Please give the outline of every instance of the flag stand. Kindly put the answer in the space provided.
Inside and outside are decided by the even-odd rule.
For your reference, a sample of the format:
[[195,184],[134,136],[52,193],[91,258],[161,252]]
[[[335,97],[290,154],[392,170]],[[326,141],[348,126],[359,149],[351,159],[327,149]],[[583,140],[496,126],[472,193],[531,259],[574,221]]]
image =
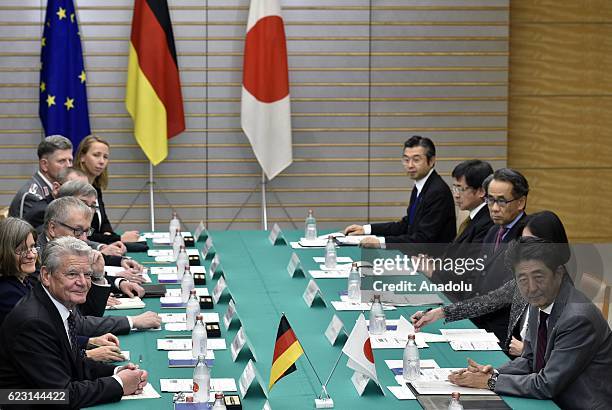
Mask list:
[[154,196],[154,191],[153,184],[154,186],[153,173],[153,165],[149,160],[149,179],[148,183],[149,187],[149,192],[150,214],[150,220],[151,232],[155,232],[155,219]]
[[261,200],[262,222],[262,229],[265,231],[269,230],[268,229],[267,213],[266,190],[266,185],[267,185],[265,173],[262,168],[261,185]]

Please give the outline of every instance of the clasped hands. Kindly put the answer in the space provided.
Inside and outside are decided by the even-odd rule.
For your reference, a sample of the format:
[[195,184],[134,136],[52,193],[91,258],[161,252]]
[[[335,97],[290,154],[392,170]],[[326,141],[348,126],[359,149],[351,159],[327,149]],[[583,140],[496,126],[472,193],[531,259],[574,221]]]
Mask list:
[[492,365],[480,365],[468,357],[468,368],[458,370],[453,372],[448,376],[448,380],[452,383],[459,386],[465,387],[487,389],[489,380],[492,376],[494,372]]

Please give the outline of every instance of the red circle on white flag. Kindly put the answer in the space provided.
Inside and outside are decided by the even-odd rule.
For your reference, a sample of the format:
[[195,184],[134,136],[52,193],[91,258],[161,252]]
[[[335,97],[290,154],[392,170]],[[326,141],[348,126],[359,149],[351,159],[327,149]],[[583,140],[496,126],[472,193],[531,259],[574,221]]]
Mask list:
[[374,364],[374,359],[372,350],[371,345],[370,338],[368,337],[365,342],[364,345],[363,349],[365,357],[373,364]]

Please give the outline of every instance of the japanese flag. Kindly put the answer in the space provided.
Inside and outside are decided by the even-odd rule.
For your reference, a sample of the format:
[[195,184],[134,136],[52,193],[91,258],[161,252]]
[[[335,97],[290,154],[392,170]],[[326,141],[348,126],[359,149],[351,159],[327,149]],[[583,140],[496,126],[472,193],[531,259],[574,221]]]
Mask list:
[[367,328],[367,324],[363,314],[360,314],[350,335],[342,350],[349,358],[347,366],[355,371],[363,374],[378,383],[376,371],[369,333]]

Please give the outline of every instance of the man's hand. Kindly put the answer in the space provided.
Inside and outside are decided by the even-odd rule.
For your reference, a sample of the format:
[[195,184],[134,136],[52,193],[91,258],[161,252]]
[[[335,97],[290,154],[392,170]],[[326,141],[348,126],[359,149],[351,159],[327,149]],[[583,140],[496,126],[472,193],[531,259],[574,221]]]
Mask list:
[[139,329],[147,329],[156,328],[160,327],[161,323],[161,319],[159,315],[154,312],[148,311],[139,315],[131,317],[134,328]]
[[121,253],[121,255],[125,254],[127,251],[127,249],[124,243],[120,241],[117,241],[112,243],[108,246],[111,246],[119,249]]
[[124,258],[121,262],[121,267],[132,272],[133,273],[142,273],[144,267],[137,262],[131,259]]
[[91,344],[99,346],[116,346],[118,347],[120,343],[118,338],[114,335],[111,333],[107,333],[103,335],[96,337],[91,337],[88,342]]
[[512,337],[509,348],[509,353],[514,356],[521,356],[523,351],[524,346],[524,342],[520,341],[514,337]]
[[344,234],[347,235],[364,235],[364,230],[363,226],[354,224],[349,226],[344,229]]
[[380,242],[377,238],[373,237],[366,237],[361,240],[359,244],[361,248],[378,248],[382,247]]
[[102,254],[110,256],[122,256],[123,254],[120,250],[119,248],[109,245],[104,245],[100,246],[99,250]]
[[140,235],[139,236],[139,231],[125,231],[121,236],[121,242],[137,242]]
[[109,296],[106,303],[107,306],[114,306],[120,304],[120,302],[117,297]]
[[128,297],[133,298],[136,296],[143,297],[146,291],[139,285],[135,283],[125,280],[120,283],[119,287],[122,293]]
[[481,365],[474,361],[470,358],[468,358],[468,366],[467,370],[474,373],[478,372],[483,373],[489,374],[493,374],[493,367],[490,365]]
[[122,366],[116,374],[120,377],[123,383],[123,395],[141,394],[144,387],[147,384],[148,374],[145,370],[140,370],[137,366],[130,362],[127,366]]
[[433,309],[427,312],[419,311],[415,313],[415,314],[411,316],[411,320],[414,326],[416,332],[421,331],[421,328],[438,320],[444,318],[444,310],[440,307],[439,308]]
[[93,360],[100,362],[116,362],[125,360],[126,359],[122,356],[120,348],[117,346],[102,346],[92,349],[86,351],[87,357]]
[[140,284],[145,282],[145,279],[143,275],[139,273],[133,273],[130,269],[126,269],[126,270],[116,273],[116,276],[124,278],[132,282],[136,282],[136,283]]
[[93,272],[93,280],[101,280],[104,276],[104,271],[105,265],[104,258],[101,252],[96,250],[92,250],[91,254],[90,259],[91,268]]
[[488,381],[491,377],[492,373],[477,372],[473,372],[468,370],[464,370],[451,373],[448,377],[449,381],[454,384],[459,386],[484,389],[488,389]]

